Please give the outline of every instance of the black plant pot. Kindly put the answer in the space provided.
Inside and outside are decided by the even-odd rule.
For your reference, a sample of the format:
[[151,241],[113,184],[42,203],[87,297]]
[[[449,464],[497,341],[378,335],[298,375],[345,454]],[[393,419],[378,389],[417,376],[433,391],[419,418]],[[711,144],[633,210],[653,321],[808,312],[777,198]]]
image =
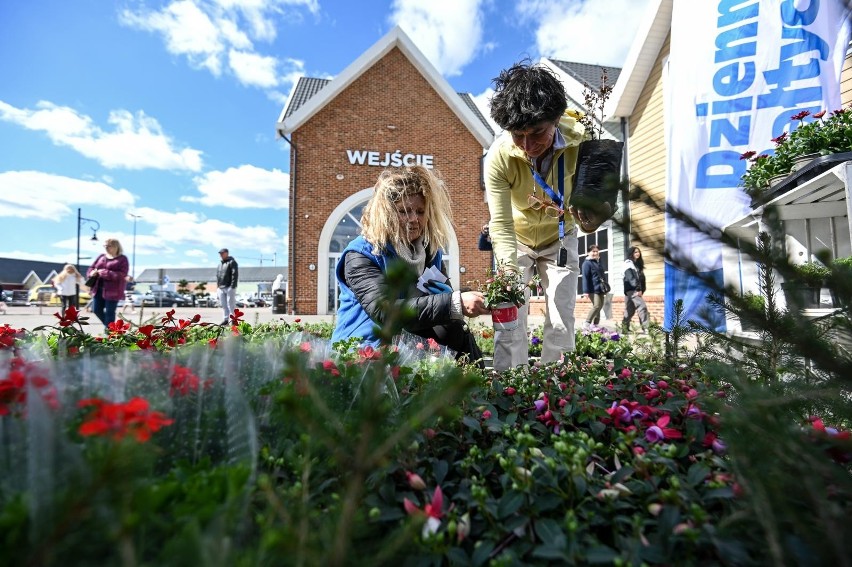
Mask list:
[[813,309],[820,307],[820,296],[821,286],[815,286],[798,282],[782,282],[781,287],[783,291],[788,308]]
[[620,177],[623,152],[623,142],[605,139],[595,139],[582,142],[579,147],[577,162],[569,204],[585,211],[589,221],[580,224],[584,232],[593,232],[601,224],[611,217],[616,209],[616,202],[620,186]]

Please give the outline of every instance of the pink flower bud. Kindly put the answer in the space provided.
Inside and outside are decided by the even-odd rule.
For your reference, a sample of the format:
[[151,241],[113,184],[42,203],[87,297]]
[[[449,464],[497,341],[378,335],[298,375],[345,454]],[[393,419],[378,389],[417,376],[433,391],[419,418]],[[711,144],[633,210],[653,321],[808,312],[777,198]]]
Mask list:
[[425,490],[426,485],[422,478],[418,474],[408,471],[405,472],[410,487],[415,490]]

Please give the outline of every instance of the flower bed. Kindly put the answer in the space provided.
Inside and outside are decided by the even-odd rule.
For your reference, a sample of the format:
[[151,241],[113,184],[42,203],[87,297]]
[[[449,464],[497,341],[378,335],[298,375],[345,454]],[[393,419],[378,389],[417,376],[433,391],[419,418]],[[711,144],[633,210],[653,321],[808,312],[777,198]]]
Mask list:
[[498,375],[456,366],[437,344],[404,337],[386,349],[360,348],[352,341],[334,346],[299,324],[253,328],[236,317],[229,328],[173,319],[173,312],[156,323],[138,328],[116,324],[107,338],[86,338],[74,313],[43,334],[0,327],[0,522],[4,552],[0,564],[201,564],[211,562],[239,565],[272,564],[489,564],[682,564],[743,563],[761,552],[753,527],[742,521],[741,491],[727,457],[718,412],[732,392],[697,366],[643,363],[617,335],[578,334],[578,351],[559,364],[534,365]]

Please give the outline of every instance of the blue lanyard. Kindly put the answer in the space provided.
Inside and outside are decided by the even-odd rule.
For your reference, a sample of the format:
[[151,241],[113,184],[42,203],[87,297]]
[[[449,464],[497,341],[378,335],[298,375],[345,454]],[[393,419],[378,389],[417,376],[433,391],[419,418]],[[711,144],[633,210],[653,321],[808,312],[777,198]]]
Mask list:
[[558,183],[559,193],[557,194],[532,166],[529,166],[532,174],[536,182],[549,197],[552,201],[563,213],[559,218],[559,237],[561,241],[564,237],[564,209],[563,205],[564,185],[564,153],[559,156],[557,163],[558,175]]

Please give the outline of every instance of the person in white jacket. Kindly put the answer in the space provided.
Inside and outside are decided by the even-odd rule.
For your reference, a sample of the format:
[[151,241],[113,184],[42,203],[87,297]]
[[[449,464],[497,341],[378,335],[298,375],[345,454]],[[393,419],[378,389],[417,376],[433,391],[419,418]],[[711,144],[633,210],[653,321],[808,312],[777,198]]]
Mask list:
[[61,312],[63,317],[68,306],[73,306],[78,309],[78,286],[84,286],[85,280],[74,265],[67,264],[59,274],[53,278],[52,282],[61,301]]

